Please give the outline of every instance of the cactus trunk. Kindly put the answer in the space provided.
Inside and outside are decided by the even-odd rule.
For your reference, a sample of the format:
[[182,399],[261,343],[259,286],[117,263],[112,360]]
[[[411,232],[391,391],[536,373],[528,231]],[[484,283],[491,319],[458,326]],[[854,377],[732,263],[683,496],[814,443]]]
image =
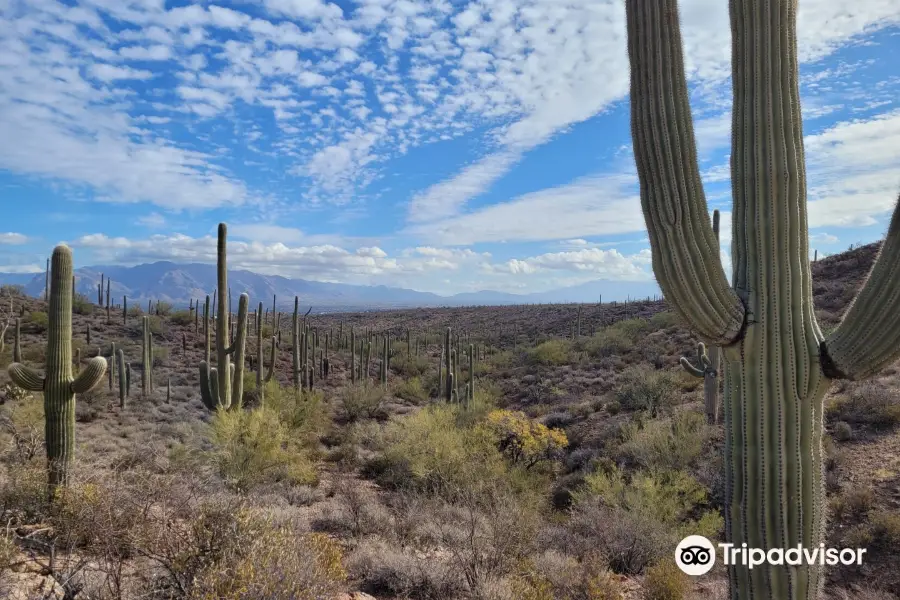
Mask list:
[[[815,320],[809,259],[805,167],[800,106],[796,36],[796,0],[731,0],[733,87],[731,178],[733,194],[733,290],[720,266],[716,241],[711,230],[697,160],[682,55],[677,0],[626,0],[631,86],[632,131],[641,197],[657,281],[673,308],[705,342],[721,346],[724,359],[725,497],[726,541],[764,550],[801,546],[812,551],[824,541],[825,505],[823,478],[823,399],[832,378],[859,379],[873,374],[900,355],[900,312],[896,307],[900,272],[900,214],[896,209],[872,273],[838,327],[825,340]],[[809,600],[821,597],[825,578],[822,565],[728,567],[732,600],[766,599]]]
[[67,484],[69,467],[74,454],[75,418],[76,394],[88,391],[101,381],[105,374],[106,360],[98,356],[90,361],[76,379],[72,374],[72,293],[73,263],[72,252],[68,247],[60,245],[55,248],[52,255],[52,267],[48,275],[49,283],[49,321],[45,373],[44,378],[22,364],[14,362],[9,367],[9,374],[14,383],[27,391],[43,391],[45,420],[45,441],[48,469],[48,492],[51,500],[55,497],[57,489]]

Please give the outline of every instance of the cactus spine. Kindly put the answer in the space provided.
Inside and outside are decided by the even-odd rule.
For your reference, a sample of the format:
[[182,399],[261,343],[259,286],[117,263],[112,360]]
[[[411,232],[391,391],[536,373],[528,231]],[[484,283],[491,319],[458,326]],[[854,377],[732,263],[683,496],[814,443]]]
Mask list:
[[[731,0],[733,91],[731,174],[733,194],[733,289],[724,275],[709,220],[696,154],[682,53],[677,0],[625,0],[631,82],[632,133],[643,211],[649,235],[655,275],[668,302],[705,343],[721,346],[724,358],[725,518],[727,543],[765,550],[801,546],[811,550],[824,543],[825,506],[823,476],[823,398],[833,378],[862,379],[875,373],[900,355],[900,313],[897,302],[900,256],[900,212],[895,210],[884,242],[868,279],[838,327],[825,338],[814,317],[809,255],[804,152],[798,72],[795,0]],[[822,565],[730,565],[729,578],[732,600],[821,598],[825,578]]]
[[48,488],[51,500],[55,495],[57,488],[66,486],[69,467],[74,457],[75,415],[76,394],[89,391],[104,378],[107,365],[105,359],[99,356],[92,359],[76,378],[72,374],[72,304],[73,298],[70,284],[73,276],[72,251],[66,246],[60,245],[53,250],[49,294],[49,322],[45,372],[44,377],[17,361],[8,367],[9,376],[15,384],[28,391],[42,391],[44,399],[46,453],[48,464]]

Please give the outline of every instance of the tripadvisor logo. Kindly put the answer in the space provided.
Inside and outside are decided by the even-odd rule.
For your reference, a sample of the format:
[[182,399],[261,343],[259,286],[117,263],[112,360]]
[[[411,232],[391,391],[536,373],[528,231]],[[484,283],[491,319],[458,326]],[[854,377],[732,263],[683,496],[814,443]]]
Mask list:
[[[797,566],[802,564],[835,565],[861,565],[866,549],[845,549],[827,548],[822,543],[816,548],[805,548],[800,545],[790,548],[776,548],[765,550],[758,548],[749,548],[745,542],[739,548],[730,543],[719,543],[718,547],[722,550],[723,564],[727,566],[741,565],[751,569],[764,564]],[[715,546],[704,536],[692,535],[683,539],[676,548],[675,559],[677,566],[688,575],[697,576],[705,574],[713,568],[716,560]]]

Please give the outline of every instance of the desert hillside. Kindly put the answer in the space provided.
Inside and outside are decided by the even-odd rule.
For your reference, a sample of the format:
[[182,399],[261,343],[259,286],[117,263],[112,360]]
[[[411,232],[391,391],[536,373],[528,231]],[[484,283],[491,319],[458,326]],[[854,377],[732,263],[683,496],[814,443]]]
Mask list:
[[[722,426],[706,423],[701,382],[678,365],[682,355],[695,360],[695,340],[663,302],[433,308],[306,316],[302,296],[299,313],[270,314],[265,298],[251,298],[241,408],[209,410],[201,400],[200,368],[209,342],[211,362],[216,363],[215,323],[206,342],[203,314],[162,303],[122,308],[121,297],[99,307],[96,295],[75,297],[72,343],[76,371],[89,368],[89,360],[121,349],[131,377],[121,395],[119,371],[76,399],[76,454],[68,488],[49,503],[45,493],[44,415],[40,392],[24,392],[9,381],[17,317],[22,362],[43,373],[47,350],[47,304],[10,286],[0,290],[0,327],[7,323],[0,362],[0,596],[19,599],[343,599],[486,600],[726,599],[728,582],[721,564],[704,577],[688,578],[670,560],[677,542],[687,534],[723,537]],[[900,382],[894,365],[869,382],[835,382],[825,403],[829,546],[868,548],[865,564],[828,570],[829,598],[900,599]],[[837,324],[867,274],[879,247],[873,244],[816,261],[812,266],[817,317],[824,331]],[[305,389],[295,392],[293,318],[307,337]],[[445,401],[446,328],[453,357],[453,398]],[[275,359],[271,380],[266,383],[272,346]],[[145,326],[153,338],[145,361]],[[263,392],[256,386],[261,355]],[[258,328],[255,310],[261,300],[264,305]]]

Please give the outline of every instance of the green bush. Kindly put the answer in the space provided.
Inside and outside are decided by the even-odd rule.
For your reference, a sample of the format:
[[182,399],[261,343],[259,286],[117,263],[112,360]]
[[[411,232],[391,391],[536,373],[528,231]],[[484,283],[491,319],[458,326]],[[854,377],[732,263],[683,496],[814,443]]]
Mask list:
[[896,390],[887,388],[881,384],[870,382],[866,382],[855,386],[850,390],[849,395],[838,399],[827,407],[828,419],[843,421],[851,425],[862,425],[878,430],[893,428],[900,423],[900,401]]
[[641,336],[650,331],[650,325],[646,320],[638,318],[632,318],[619,321],[610,326],[609,329],[620,332],[633,342]]
[[598,470],[586,476],[584,488],[575,494],[576,502],[586,502],[597,496],[608,506],[625,510],[639,518],[658,522],[681,536],[689,534],[702,535],[709,538],[715,538],[725,522],[716,510],[707,509],[709,502],[707,489],[687,472],[661,469],[635,472],[629,479],[617,466],[606,470]]
[[847,423],[843,421],[838,421],[834,426],[834,431],[833,435],[836,440],[840,442],[845,442],[851,440],[853,437],[853,431],[851,426]]
[[94,304],[85,296],[81,294],[76,294],[73,298],[72,306],[73,314],[86,315],[92,314]]
[[707,424],[703,414],[690,411],[683,411],[670,418],[647,421],[641,429],[634,426],[627,427],[623,432],[625,440],[618,449],[620,455],[646,468],[686,469],[700,457],[707,442],[713,434],[713,427]]
[[412,377],[414,378],[401,380],[395,387],[394,392],[397,396],[409,402],[416,404],[420,404],[428,401],[428,392],[423,385],[420,377]]
[[408,357],[404,354],[403,356],[390,360],[390,367],[391,371],[405,378],[410,377],[417,377],[422,375],[428,371],[430,367],[427,357],[423,356],[416,356]]
[[437,494],[453,495],[459,491],[476,488],[479,484],[504,478],[506,472],[502,455],[496,448],[486,431],[476,427],[460,426],[458,422],[460,410],[457,406],[441,405],[429,406],[388,424],[384,434],[385,447],[381,457],[374,466],[379,482],[388,487],[407,488]]
[[527,358],[530,363],[549,366],[556,366],[571,363],[571,344],[569,341],[556,339],[546,341],[527,351]]
[[[173,323],[180,326],[185,326],[192,325],[194,321],[194,316],[191,310],[180,310],[173,313],[170,318]],[[164,314],[161,311],[160,314]]]
[[687,576],[678,567],[673,560],[663,560],[648,569],[644,579],[643,600],[683,600],[688,592],[690,587]]
[[173,307],[171,303],[164,301],[159,301],[154,304],[154,315],[163,316],[168,316],[172,311]]
[[214,415],[211,424],[211,437],[214,447],[211,453],[211,459],[228,486],[241,491],[246,491],[262,483],[285,480],[295,484],[309,484],[317,481],[315,469],[301,442],[281,419],[277,411],[267,405],[248,411],[237,411],[219,410]]
[[677,377],[672,371],[659,371],[643,366],[635,366],[627,368],[623,373],[616,394],[617,399],[625,409],[645,411],[649,412],[651,416],[656,416],[663,409],[674,405],[680,400],[680,389]]
[[353,422],[363,418],[375,418],[382,415],[382,408],[384,397],[384,391],[381,386],[373,383],[357,383],[353,385],[348,385],[341,390],[339,400],[343,414],[347,421]]
[[668,329],[676,326],[680,324],[680,319],[676,314],[670,311],[664,311],[655,314],[651,317],[650,322],[651,326],[655,329]]
[[600,330],[593,335],[586,343],[586,349],[589,355],[594,358],[601,358],[624,354],[633,349],[635,344],[631,338],[620,330],[609,327]]
[[482,426],[497,448],[501,452],[514,464],[522,466],[528,469],[543,461],[556,460],[562,457],[569,442],[563,430],[549,428],[543,424],[529,419],[523,412],[504,410],[496,410],[489,413]]
[[46,312],[40,311],[29,312],[28,321],[38,332],[42,332],[46,331],[49,325],[49,318]]

